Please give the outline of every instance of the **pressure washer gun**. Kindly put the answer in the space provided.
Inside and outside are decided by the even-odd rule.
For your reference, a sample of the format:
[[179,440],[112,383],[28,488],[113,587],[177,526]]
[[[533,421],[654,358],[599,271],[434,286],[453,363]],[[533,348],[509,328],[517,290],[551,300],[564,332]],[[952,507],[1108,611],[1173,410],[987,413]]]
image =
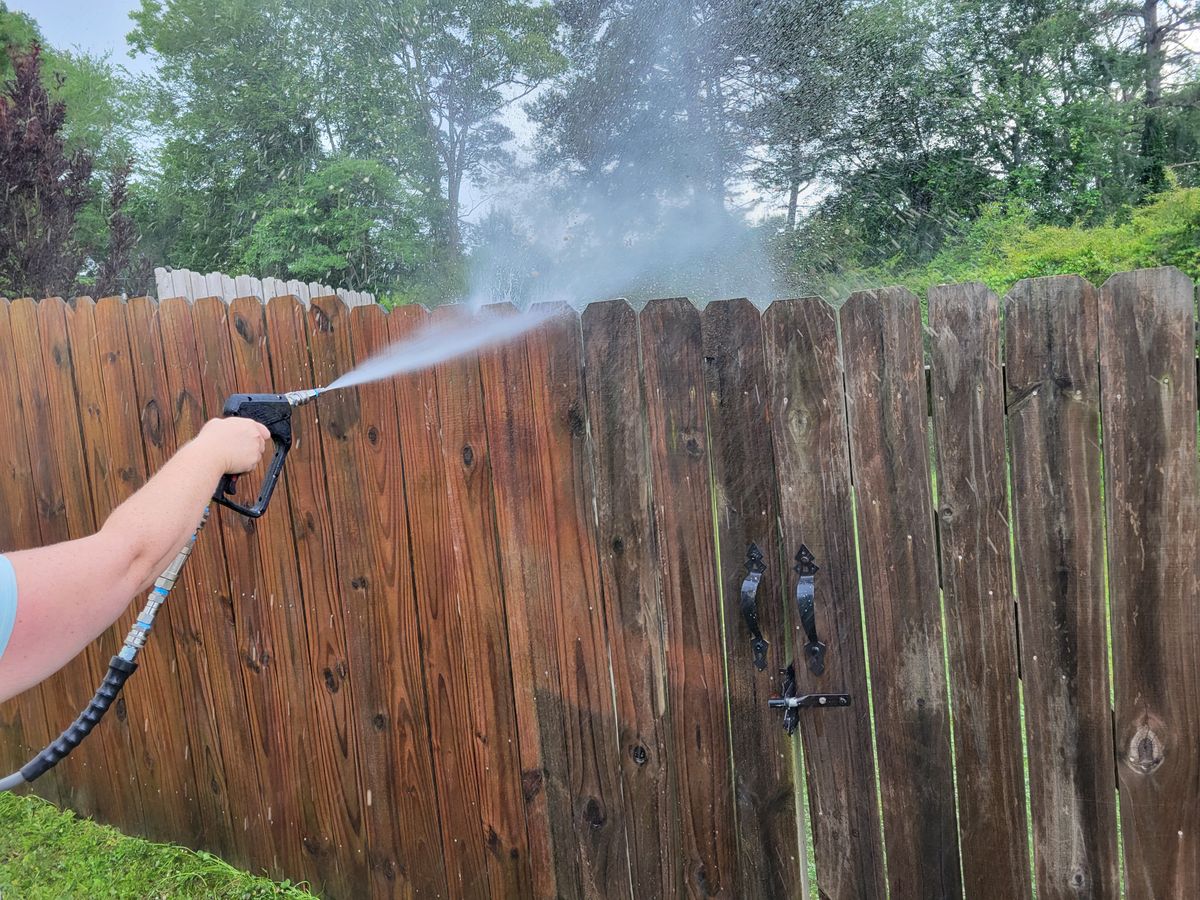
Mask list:
[[[20,785],[34,781],[69,755],[95,727],[113,703],[125,683],[137,668],[136,657],[145,644],[157,614],[173,587],[209,515],[207,508],[200,523],[178,555],[157,579],[145,605],[127,636],[119,653],[111,659],[106,676],[87,707],[65,731],[17,772],[0,780],[0,791],[10,790]],[[266,511],[292,444],[291,416],[293,409],[311,402],[321,393],[320,388],[280,394],[234,394],[226,401],[223,411],[225,417],[250,418],[268,428],[274,447],[274,453],[254,506],[245,506],[230,499],[237,492],[238,476],[225,474],[222,478],[213,497],[218,503],[250,518],[258,518]]]
[[265,426],[270,433],[275,451],[254,506],[247,507],[229,499],[236,492],[239,476],[226,474],[222,478],[213,499],[219,503],[245,516],[257,519],[266,511],[292,442],[291,415],[293,409],[311,402],[320,394],[319,388],[280,394],[235,394],[227,399],[223,411],[225,417],[249,418]]

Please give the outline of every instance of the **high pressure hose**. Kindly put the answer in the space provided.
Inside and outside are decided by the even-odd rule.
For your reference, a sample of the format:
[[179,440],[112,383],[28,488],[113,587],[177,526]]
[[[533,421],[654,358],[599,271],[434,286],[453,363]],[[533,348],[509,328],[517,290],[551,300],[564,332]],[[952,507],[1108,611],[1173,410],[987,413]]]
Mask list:
[[18,771],[0,780],[0,792],[7,791],[31,782],[56,765],[74,750],[99,722],[112,704],[126,681],[137,669],[136,657],[144,645],[159,610],[168,597],[210,514],[207,507],[201,521],[186,544],[167,568],[157,579],[144,607],[127,636],[119,653],[111,659],[106,676],[87,707],[63,733]]

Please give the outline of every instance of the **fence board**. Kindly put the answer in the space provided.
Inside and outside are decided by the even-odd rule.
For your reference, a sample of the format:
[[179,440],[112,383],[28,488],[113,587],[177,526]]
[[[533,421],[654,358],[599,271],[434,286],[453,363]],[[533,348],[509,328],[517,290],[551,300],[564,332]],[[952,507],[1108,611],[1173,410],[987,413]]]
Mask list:
[[[355,727],[358,668],[350,658],[345,596],[342,581],[351,582],[334,538],[344,536],[360,544],[366,541],[362,503],[332,505],[328,488],[339,475],[356,474],[345,458],[333,458],[321,426],[328,426],[339,444],[346,441],[351,422],[338,402],[347,403],[356,416],[355,394],[343,392],[328,399],[322,407],[309,406],[292,416],[293,442],[285,488],[291,514],[289,535],[295,546],[303,598],[307,665],[315,710],[322,727],[317,754],[330,780],[320,815],[331,817],[333,852],[342,860],[340,882],[360,892],[365,889],[366,837],[364,819],[367,789],[360,775],[360,754]],[[281,392],[324,384],[322,366],[340,369],[351,364],[346,317],[340,307],[312,311],[311,321],[297,298],[285,296],[272,299],[266,306],[266,326],[274,388]],[[361,602],[362,592],[353,595]]]
[[601,587],[605,607],[617,717],[618,743],[633,896],[640,898],[674,897],[681,888],[678,853],[679,837],[675,814],[677,799],[670,766],[666,696],[667,686],[663,611],[651,509],[651,472],[644,415],[645,403],[639,359],[637,315],[625,300],[588,305],[582,317],[587,402],[596,490],[597,526]]
[[[410,568],[410,528],[406,513],[406,488],[400,448],[395,387],[390,381],[359,387],[359,457],[362,506],[369,511],[370,525],[361,547],[349,547],[347,556],[352,588],[364,593],[348,623],[352,667],[359,672],[356,693],[364,778],[377,799],[367,804],[368,848],[376,895],[394,894],[393,880],[419,896],[447,896],[448,889],[429,736],[420,629]],[[352,349],[357,360],[364,359],[391,344],[388,316],[375,304],[351,312]],[[330,482],[331,500],[336,503],[335,483]]]
[[[272,702],[294,668],[290,656],[291,645],[276,646],[275,633],[264,620],[276,606],[290,605],[300,599],[293,595],[274,595],[266,586],[253,521],[216,508],[208,528],[220,531],[230,582],[230,609],[235,631],[236,651],[245,697],[247,730],[260,783],[258,802],[242,806],[243,831],[256,829],[270,837],[270,871],[307,872],[310,865],[301,836],[310,839],[313,850],[321,851],[297,794],[303,788],[294,782],[295,773],[293,732],[303,732],[307,724],[303,718],[292,720],[286,709],[273,711]],[[194,303],[192,319],[203,379],[204,407],[209,415],[219,414],[227,397],[234,392],[270,390],[270,379],[261,370],[253,381],[234,368],[230,338],[233,312],[217,298],[203,298]],[[262,467],[246,477],[239,490],[243,501],[261,480]],[[293,682],[302,699],[306,678]],[[244,317],[240,329],[255,339]]]
[[[760,314],[747,299],[709,303],[701,314],[701,323],[710,453],[715,503],[719,576],[723,614],[738,837],[738,897],[778,897],[805,891],[806,873],[797,824],[797,800],[791,742],[766,701],[781,693],[780,670],[787,664],[790,643],[781,580],[779,537],[775,466],[768,413],[768,387]],[[752,633],[742,618],[740,590],[751,545],[757,546],[768,563],[756,594],[756,623],[768,646],[757,662]]]
[[[480,814],[492,895],[525,896],[531,891],[532,878],[523,795],[530,787],[521,771],[511,662],[497,558],[496,528],[489,445],[487,437],[477,355],[468,355],[436,366],[442,452],[449,503],[456,599],[464,614],[464,643],[461,648],[466,664],[466,676],[473,695],[470,719],[480,777]],[[445,314],[436,311],[431,318],[436,322]]]
[[[506,603],[508,635],[516,683],[527,687],[514,695],[534,889],[538,896],[581,896],[584,887],[576,841],[575,801],[569,764],[563,692],[558,657],[561,638],[560,611],[550,595],[549,546],[551,539],[543,511],[547,508],[540,437],[535,425],[527,346],[523,337],[506,346],[482,353],[480,359],[496,505],[498,542]],[[488,316],[514,314],[515,307],[487,309]]]
[[[454,534],[443,470],[437,377],[430,368],[396,378],[397,413],[411,536],[411,569],[424,650],[424,663],[433,769],[436,782],[448,886],[452,896],[486,897],[489,885],[484,842],[480,839],[479,784],[469,723],[473,721],[473,684],[469,683],[464,660],[465,628],[452,579]],[[404,306],[388,316],[389,336],[396,342],[429,324],[429,313],[419,306]]]
[[[302,870],[322,890],[338,896],[357,896],[363,886],[356,794],[343,795],[336,726],[330,706],[317,700],[324,693],[335,694],[343,688],[349,673],[341,657],[314,659],[309,648],[310,619],[322,606],[321,592],[304,573],[289,525],[287,491],[272,502],[280,507],[247,528],[246,540],[257,557],[256,579],[248,584],[251,595],[244,616],[249,627],[251,655],[261,671],[263,692],[258,710],[258,738],[265,754],[282,756],[268,776],[270,801],[288,804],[299,814],[299,829],[285,833],[286,839],[298,843],[307,858]],[[240,298],[231,304],[228,321],[234,375],[239,391],[269,391],[278,387],[270,374],[263,304],[252,298]],[[322,627],[335,634],[335,625],[322,619]],[[250,481],[255,486],[261,481],[256,474]]]
[[999,298],[981,283],[931,288],[929,295],[932,407],[938,471],[938,520],[955,740],[960,843],[966,895],[1012,900],[1032,896],[1025,801],[1008,516],[1003,376],[1001,371]]
[[586,408],[582,382],[579,322],[571,310],[559,310],[560,315],[528,336],[481,355],[506,604],[516,681],[532,690],[517,702],[527,721],[520,721],[522,749],[534,743],[526,731],[532,727],[544,759],[533,761],[544,773],[543,792],[548,819],[535,819],[535,809],[525,808],[532,838],[538,821],[548,822],[560,894],[599,897],[629,896],[630,885],[607,650],[595,544],[591,464],[586,452]]
[[[770,418],[776,458],[784,564],[788,573],[801,544],[808,546],[820,566],[815,579],[815,610],[818,636],[827,644],[824,675],[816,676],[803,664],[805,636],[797,621],[786,649],[796,661],[797,692],[844,692],[852,695],[850,709],[801,712],[798,730],[803,744],[819,897],[835,900],[885,896],[883,859],[859,596],[842,366],[835,311],[818,297],[773,303],[763,316],[767,363],[770,374]],[[789,595],[794,596],[794,576],[788,577]]]
[[[153,650],[139,656],[138,689],[124,698],[129,718],[130,738],[136,748],[138,763],[135,776],[141,796],[146,833],[156,839],[167,840],[180,826],[189,834],[200,834],[199,810],[177,675],[173,641],[168,637],[158,640]],[[108,454],[107,495],[96,504],[105,517],[149,479],[126,318],[126,304],[119,298],[103,298],[95,304],[94,315],[97,357],[105,402],[100,418],[106,435],[93,451]],[[145,598],[137,595],[120,619],[119,637],[122,642]]]
[[1114,732],[1118,756],[1127,894],[1134,899],[1191,896],[1200,882],[1200,704],[1200,672],[1194,663],[1200,632],[1195,593],[1200,576],[1200,501],[1197,483],[1197,439],[1193,283],[1177,269],[1165,268],[1113,276],[1101,289],[1099,307],[1106,499],[1109,542],[1108,569],[1113,621],[1113,652],[1116,701]]
[[1012,497],[1021,661],[1024,681],[1036,884],[1039,898],[1118,897],[1114,768],[1107,680],[1099,430],[1100,397],[1097,367],[1097,310],[1095,289],[1080,278],[1027,279],[1014,286],[1005,300],[1007,400],[1011,445]]
[[[244,663],[238,644],[235,622],[237,616],[226,562],[221,514],[213,510],[210,520],[194,547],[181,582],[172,596],[172,624],[189,630],[184,644],[195,643],[197,656],[207,663],[207,678],[198,670],[197,681],[202,686],[201,709],[193,708],[193,715],[208,717],[217,736],[224,765],[220,774],[207,778],[198,773],[199,790],[209,792],[227,808],[232,830],[225,838],[227,858],[246,867],[265,865],[275,858],[270,831],[261,824],[263,792],[249,719],[248,700],[242,674]],[[197,434],[205,422],[205,384],[190,303],[183,299],[172,299],[161,302],[159,312],[170,410],[177,441],[189,440]],[[218,413],[220,400],[209,398]],[[203,308],[214,301],[197,304],[203,317]],[[186,616],[177,614],[179,607],[186,607]]]
[[853,294],[841,311],[853,473],[856,490],[867,635],[870,653],[888,876],[893,895],[904,897],[957,897],[961,888],[930,489],[920,309],[917,297],[900,288]]
[[[86,449],[81,436],[80,422],[85,393],[77,400],[78,374],[94,368],[95,358],[90,346],[77,345],[68,329],[67,314],[72,313],[60,299],[53,299],[34,304],[28,301],[14,301],[11,310],[14,345],[26,348],[27,363],[20,370],[30,445],[41,451],[32,455],[42,542],[47,544],[89,536],[98,525],[88,484],[94,478],[85,460]],[[137,792],[126,789],[114,779],[89,777],[91,772],[106,773],[115,761],[129,757],[130,750],[128,724],[120,718],[126,707],[114,705],[105,722],[106,732],[99,737],[100,747],[88,749],[78,761],[73,757],[59,767],[61,797],[106,822],[125,822],[130,815],[141,815]],[[109,633],[107,647],[103,639],[85,650],[42,689],[51,733],[56,736],[78,715],[94,694],[115,648]],[[90,310],[90,301],[78,301]]]
[[[190,762],[194,779],[188,786],[196,793],[183,821],[172,824],[169,836],[177,834],[182,825],[200,846],[226,852],[231,825],[225,800],[224,760],[211,704],[206,658],[199,640],[200,625],[189,597],[182,591],[173,598],[159,620],[155,633],[169,635],[158,639],[147,653],[161,654],[170,667],[167,677],[176,683],[178,699],[176,724],[186,729],[174,735],[187,743],[164,749]],[[163,355],[163,343],[157,305],[146,297],[130,299],[124,308],[136,391],[136,405],[148,472],[158,471],[178,448]],[[167,810],[175,810],[178,799],[166,803]],[[181,580],[184,590],[194,587],[193,583]],[[168,756],[167,766],[180,764]],[[154,802],[164,805],[162,796]],[[155,740],[150,734],[143,739]]]
[[[7,425],[0,430],[0,500],[5,514],[0,517],[0,547],[6,552],[32,548],[41,544],[33,469],[27,437],[31,430],[27,427],[17,368],[18,358],[13,342],[9,300],[0,299],[0,416]],[[0,767],[7,773],[18,769],[56,735],[50,729],[66,727],[47,720],[43,690],[50,690],[51,684],[26,691],[3,705],[0,728]],[[54,802],[62,802],[57,777],[53,777],[44,785],[38,784],[38,792]]]
[[669,707],[672,723],[670,758],[677,780],[685,891],[691,896],[735,896],[737,859],[735,813],[723,666],[723,641],[721,629],[705,413],[700,314],[686,299],[651,301],[640,316],[654,484],[654,506],[666,620]]

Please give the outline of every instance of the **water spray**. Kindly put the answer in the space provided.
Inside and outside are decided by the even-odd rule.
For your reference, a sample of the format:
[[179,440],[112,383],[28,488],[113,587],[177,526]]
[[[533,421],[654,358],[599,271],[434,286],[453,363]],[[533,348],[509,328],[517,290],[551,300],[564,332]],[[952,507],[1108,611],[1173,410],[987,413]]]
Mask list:
[[[469,317],[429,326],[368,360],[325,387],[281,393],[237,393],[226,399],[222,416],[253,419],[267,428],[274,446],[274,453],[254,503],[247,505],[235,501],[239,476],[223,474],[212,500],[250,519],[261,517],[268,507],[292,444],[291,416],[294,409],[314,401],[323,393],[388,378],[404,372],[418,370],[445,360],[513,338],[556,315],[557,309],[491,319],[484,326]],[[110,660],[108,672],[87,707],[63,733],[17,772],[0,779],[0,792],[34,781],[69,755],[97,725],[137,667],[136,658],[147,639],[158,612],[167,599],[210,513],[206,508],[202,520],[178,555],[156,581],[144,606],[117,655]]]

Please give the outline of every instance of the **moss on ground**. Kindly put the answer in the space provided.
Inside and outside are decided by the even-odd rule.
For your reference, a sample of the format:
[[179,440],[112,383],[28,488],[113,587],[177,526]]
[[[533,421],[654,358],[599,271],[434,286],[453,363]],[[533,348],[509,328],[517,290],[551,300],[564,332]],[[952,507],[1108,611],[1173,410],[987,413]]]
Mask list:
[[313,895],[289,882],[278,883],[241,872],[213,855],[126,836],[112,828],[80,818],[38,798],[0,793],[0,896],[5,900],[55,900],[66,897],[154,900],[158,898],[214,898],[220,900],[313,900]]

